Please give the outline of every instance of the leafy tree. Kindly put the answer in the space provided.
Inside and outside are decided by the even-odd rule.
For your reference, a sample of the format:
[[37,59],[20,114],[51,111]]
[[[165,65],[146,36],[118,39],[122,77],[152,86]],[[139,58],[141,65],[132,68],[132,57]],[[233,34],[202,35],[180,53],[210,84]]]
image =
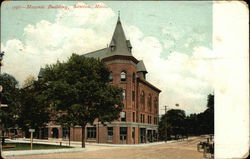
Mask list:
[[24,85],[25,87],[20,90],[20,100],[21,104],[18,122],[19,127],[25,132],[28,132],[28,129],[31,128],[38,130],[39,128],[44,127],[47,122],[48,122],[50,118],[49,117],[50,111],[48,107],[48,101],[47,103],[44,95],[43,97],[42,90],[43,90],[41,86],[34,78],[28,77]]
[[209,94],[207,98],[207,108],[205,111],[198,114],[190,114],[186,119],[187,130],[189,134],[195,135],[208,134],[213,134],[214,132],[214,95],[210,94]]
[[177,135],[183,135],[185,132],[185,120],[186,114],[185,116],[185,111],[178,109],[172,109],[168,111],[167,112],[167,113],[163,115],[159,124],[159,131],[160,139],[164,140],[164,139],[168,138],[172,135],[174,135],[176,139],[177,137]]
[[[43,93],[47,98],[55,112],[56,118],[61,120],[67,122],[67,125],[78,125],[82,127],[82,147],[85,147],[85,128],[87,123],[93,123],[97,118],[102,122],[109,122],[119,118],[119,114],[123,108],[122,99],[122,89],[115,86],[109,85],[109,72],[105,65],[100,61],[96,59],[92,58],[88,58],[74,54],[73,54],[67,62],[59,62],[59,61],[55,64],[47,66],[46,67],[43,72],[42,79],[40,83],[46,86],[46,90]],[[66,120],[61,119],[66,117]]]
[[2,133],[7,132],[8,127],[9,128],[13,128],[17,126],[16,124],[16,120],[17,120],[20,108],[19,97],[19,93],[18,82],[14,77],[10,75],[5,73],[0,75],[0,83],[3,87],[3,90],[1,94],[1,104],[6,104],[9,106],[7,107],[1,107],[0,112],[0,116],[2,131]]
[[206,123],[205,123],[207,126],[206,133],[213,134],[214,134],[214,95],[210,94],[209,93],[207,100],[207,109],[204,111],[203,116],[205,122],[206,120]]

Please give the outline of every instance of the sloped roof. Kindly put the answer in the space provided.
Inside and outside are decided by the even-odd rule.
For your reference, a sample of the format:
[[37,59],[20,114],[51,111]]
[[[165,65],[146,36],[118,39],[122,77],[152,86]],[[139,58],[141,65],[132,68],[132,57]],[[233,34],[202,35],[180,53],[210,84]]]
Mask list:
[[143,60],[139,61],[139,62],[136,67],[137,67],[137,72],[146,72],[147,73],[146,67],[145,66]]
[[105,48],[91,52],[88,53],[83,55],[83,56],[88,57],[98,58],[102,59],[109,56],[107,53],[108,49],[109,48]]

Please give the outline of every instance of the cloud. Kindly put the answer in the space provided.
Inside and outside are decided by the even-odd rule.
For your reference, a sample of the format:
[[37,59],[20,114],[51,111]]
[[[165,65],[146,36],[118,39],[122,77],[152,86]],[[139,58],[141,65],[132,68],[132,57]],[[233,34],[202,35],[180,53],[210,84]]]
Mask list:
[[[110,40],[113,32],[110,20],[114,18],[115,12],[110,8],[96,9],[92,8],[82,9],[77,9],[72,6],[68,6],[69,10],[59,10],[57,14],[54,22],[46,20],[42,20],[34,24],[28,24],[24,29],[25,42],[17,39],[8,40],[5,44],[1,43],[1,47],[6,53],[4,60],[4,64],[3,71],[14,75],[21,83],[30,75],[37,76],[39,69],[47,64],[55,63],[58,60],[65,60],[73,53],[83,54],[92,51],[106,47]],[[138,27],[122,22],[126,33],[126,37],[131,40],[133,48],[133,54],[136,58],[144,60],[148,73],[147,80],[162,90],[160,97],[160,112],[163,113],[162,107],[167,104],[172,109],[177,102],[180,106],[179,109],[184,109],[187,113],[202,112],[206,107],[206,96],[212,92],[211,85],[212,81],[211,72],[213,68],[213,64],[209,59],[214,58],[212,51],[207,48],[200,46],[194,47],[191,56],[185,53],[174,51],[165,58],[160,58],[165,48],[172,47],[168,40],[174,40],[182,37],[184,33],[175,31],[171,28],[167,30],[165,27],[162,32],[172,38],[165,38],[163,44],[156,37],[146,36],[142,33]],[[88,5],[84,3],[77,3],[77,5]],[[98,4],[105,6],[102,2]]]
[[[24,29],[25,42],[17,39],[8,40],[5,44],[1,43],[1,48],[6,52],[6,56],[4,58],[4,64],[3,71],[14,75],[21,84],[27,77],[29,75],[37,76],[39,69],[47,64],[53,63],[57,60],[65,60],[73,53],[82,54],[100,48],[105,48],[111,37],[111,36],[105,28],[102,32],[94,30],[102,25],[105,27],[103,20],[107,22],[114,16],[114,12],[110,8],[96,9],[73,9],[71,5],[69,10],[60,9],[57,14],[55,22],[53,22],[46,20],[42,20],[34,24],[28,24]],[[78,5],[87,5],[83,3],[78,3]],[[102,3],[97,3],[104,6],[106,5]],[[86,26],[87,24],[95,27]],[[106,16],[103,16],[104,12]],[[91,19],[95,19],[92,22]]]
[[[160,97],[160,101],[161,113],[165,112],[164,111],[163,106],[166,105],[171,106],[168,108],[177,108],[184,109],[188,114],[198,112],[204,111],[206,108],[206,99],[208,94],[213,92],[213,83],[214,79],[212,75],[214,64],[212,59],[216,57],[213,52],[209,49],[205,47],[201,46],[194,47],[191,55],[185,53],[177,52],[173,52],[166,57],[168,58],[161,58],[161,54],[163,54],[163,48],[166,47],[164,43],[163,46],[158,39],[154,37],[145,37],[141,31],[134,26],[125,26],[126,35],[129,35],[132,45],[134,46],[133,50],[133,54],[136,58],[144,60],[146,67],[148,71],[147,79],[151,82],[156,86],[162,90]],[[182,35],[173,33],[172,37],[178,38]],[[164,30],[164,34],[168,34],[170,36],[171,32]],[[181,107],[174,107],[177,102]]]

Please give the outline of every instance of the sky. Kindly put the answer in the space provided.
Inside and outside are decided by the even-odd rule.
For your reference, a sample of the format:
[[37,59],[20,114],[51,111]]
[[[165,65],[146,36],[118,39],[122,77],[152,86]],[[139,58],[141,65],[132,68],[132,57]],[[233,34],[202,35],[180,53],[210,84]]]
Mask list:
[[[160,109],[160,114],[164,113],[164,106],[168,106],[168,110],[172,108],[185,110],[186,114],[195,113],[200,113],[206,109],[207,95],[214,92],[213,81],[213,65],[211,61],[205,59],[215,57],[212,49],[213,19],[212,2],[190,1],[192,2],[178,1],[148,1],[144,2],[140,1],[121,2],[107,1],[103,2],[93,1],[89,2],[65,1],[61,2],[43,1],[8,1],[1,4],[1,51],[5,52],[3,63],[2,71],[13,75],[19,82],[21,86],[26,78],[31,75],[37,77],[40,68],[48,64],[54,63],[58,60],[66,60],[72,53],[83,54],[106,47],[110,42],[116,23],[119,10],[122,24],[126,34],[126,38],[130,40],[133,47],[132,53],[138,60],[143,60],[148,71],[147,80],[161,90],[159,101]],[[174,106],[178,103],[179,107]]]

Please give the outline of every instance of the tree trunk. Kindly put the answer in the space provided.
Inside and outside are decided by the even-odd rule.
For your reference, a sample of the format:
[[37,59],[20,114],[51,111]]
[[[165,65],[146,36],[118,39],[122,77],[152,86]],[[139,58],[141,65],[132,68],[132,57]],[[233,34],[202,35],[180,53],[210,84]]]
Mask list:
[[85,129],[86,125],[85,123],[82,127],[82,148],[85,148]]
[[70,140],[71,142],[70,135],[71,133],[70,132],[71,128],[69,126],[69,147],[70,145]]

